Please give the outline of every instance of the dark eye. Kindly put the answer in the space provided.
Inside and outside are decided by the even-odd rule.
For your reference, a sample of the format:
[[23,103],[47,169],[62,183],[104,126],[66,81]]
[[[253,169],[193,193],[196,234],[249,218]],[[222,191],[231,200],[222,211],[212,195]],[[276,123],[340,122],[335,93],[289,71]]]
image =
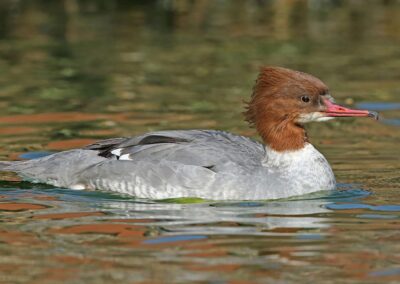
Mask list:
[[308,103],[310,102],[310,98],[307,96],[302,96],[301,99],[303,102]]

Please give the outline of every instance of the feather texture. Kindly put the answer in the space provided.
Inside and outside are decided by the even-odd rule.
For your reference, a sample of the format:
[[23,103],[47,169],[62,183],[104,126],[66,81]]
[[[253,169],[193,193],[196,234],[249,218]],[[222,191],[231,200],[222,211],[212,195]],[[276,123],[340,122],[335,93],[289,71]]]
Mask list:
[[196,197],[219,200],[243,200],[283,198],[320,190],[333,189],[335,185],[333,174],[324,157],[310,144],[301,150],[284,153],[275,151],[251,139],[221,131],[207,130],[189,130],[187,131],[165,131],[155,132],[131,138],[119,138],[100,141],[80,149],[61,152],[39,159],[5,164],[3,170],[14,171],[31,181],[48,183],[56,186],[78,189],[99,189],[123,193],[142,198],[160,199],[178,197]]

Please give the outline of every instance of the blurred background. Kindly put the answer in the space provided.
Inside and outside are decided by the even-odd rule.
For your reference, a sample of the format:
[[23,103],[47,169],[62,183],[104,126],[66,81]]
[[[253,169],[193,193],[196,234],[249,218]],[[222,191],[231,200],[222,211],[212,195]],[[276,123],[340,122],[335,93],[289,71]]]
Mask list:
[[99,0],[29,1],[3,0],[0,4],[0,95],[3,114],[30,114],[46,111],[145,112],[166,112],[189,113],[207,111],[213,119],[215,109],[224,118],[233,118],[238,122],[240,100],[248,97],[259,67],[263,65],[279,65],[301,70],[318,76],[330,85],[335,96],[374,101],[389,101],[400,93],[398,82],[400,75],[400,1],[390,0],[375,1],[355,0],[348,1],[332,0],[250,0],[246,1],[176,0],[111,1]]
[[399,216],[400,162],[399,151],[400,131],[400,0],[394,0],[108,0],[0,0],[0,160],[30,158],[44,154],[37,151],[57,151],[85,145],[99,139],[117,136],[132,136],[151,130],[202,128],[222,129],[259,139],[243,120],[243,101],[248,99],[260,66],[278,65],[310,73],[322,79],[339,103],[379,111],[382,119],[377,122],[370,119],[345,119],[307,126],[312,143],[328,158],[336,174],[340,189],[335,196],[306,197],[300,201],[182,204],[135,200],[118,195],[84,191],[80,192],[24,183],[14,176],[2,174],[0,185],[0,282],[9,283],[109,283],[113,281],[136,283],[165,283],[166,278],[179,283],[240,283],[233,280],[267,283],[281,280],[285,283],[325,283],[337,280],[343,283],[399,281]]
[[[16,130],[2,129],[4,134],[23,134],[29,132],[28,147],[34,141],[42,142],[43,134],[53,138],[100,138],[106,135],[130,135],[149,130],[179,128],[219,128],[242,132],[248,131],[242,119],[242,101],[248,98],[259,67],[263,65],[279,65],[311,73],[325,81],[331,88],[332,94],[342,102],[350,104],[357,102],[394,102],[400,94],[399,80],[400,52],[400,1],[392,0],[373,1],[359,0],[344,1],[336,0],[253,0],[245,1],[177,0],[116,1],[95,0],[33,1],[3,0],[0,5],[0,103],[3,115],[27,115],[16,117],[3,117],[3,123],[19,121],[28,122],[39,119],[42,129],[20,128]],[[120,114],[115,117],[94,117],[87,114],[87,113]],[[58,120],[65,122],[72,120],[73,124],[44,127],[46,123],[54,124]],[[33,117],[28,115],[50,112],[54,115],[49,117]],[[66,118],[64,112],[77,112],[75,118]],[[102,118],[102,123],[90,122]],[[39,134],[36,140],[32,134]]]

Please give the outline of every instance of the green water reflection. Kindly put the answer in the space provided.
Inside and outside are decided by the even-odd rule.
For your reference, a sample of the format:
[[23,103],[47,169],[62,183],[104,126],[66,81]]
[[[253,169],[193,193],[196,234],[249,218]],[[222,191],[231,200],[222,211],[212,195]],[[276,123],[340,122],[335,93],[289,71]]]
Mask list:
[[26,1],[5,0],[0,2],[0,154],[2,160],[13,159],[28,151],[55,151],[80,146],[100,138],[134,135],[152,130],[200,128],[221,129],[256,137],[254,130],[248,128],[242,117],[242,101],[248,98],[259,67],[266,64],[284,66],[308,72],[321,78],[330,86],[332,95],[341,103],[364,106],[381,111],[382,122],[365,119],[347,119],[308,126],[311,140],[331,162],[342,190],[338,196],[314,196],[298,200],[252,203],[213,203],[155,202],[96,192],[78,192],[17,181],[15,176],[3,173],[0,191],[0,283],[38,282],[43,283],[103,283],[118,282],[144,283],[187,282],[210,283],[267,283],[281,281],[285,283],[314,283],[400,282],[399,264],[400,164],[399,148],[400,44],[400,2],[395,0],[376,1],[302,0],[215,1],[199,0],[98,1],[94,0]]

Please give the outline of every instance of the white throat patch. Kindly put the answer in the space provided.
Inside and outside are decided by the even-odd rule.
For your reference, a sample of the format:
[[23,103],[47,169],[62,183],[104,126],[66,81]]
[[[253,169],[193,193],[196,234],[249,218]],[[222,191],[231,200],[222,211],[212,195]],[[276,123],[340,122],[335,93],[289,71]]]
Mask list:
[[301,123],[315,122],[320,122],[327,121],[333,119],[333,117],[327,117],[321,112],[311,112],[313,113],[301,114],[296,122]]

